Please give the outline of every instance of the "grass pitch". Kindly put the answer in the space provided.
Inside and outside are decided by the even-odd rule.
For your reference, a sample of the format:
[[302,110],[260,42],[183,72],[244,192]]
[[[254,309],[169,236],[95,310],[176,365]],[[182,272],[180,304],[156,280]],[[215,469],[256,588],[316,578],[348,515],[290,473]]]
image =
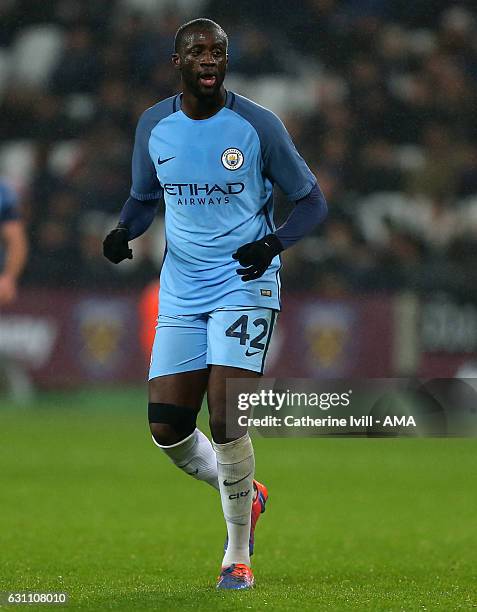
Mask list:
[[[257,585],[253,592],[215,592],[225,530],[218,496],[213,489],[182,474],[151,444],[146,425],[145,390],[103,390],[92,392],[44,395],[30,409],[19,409],[0,401],[0,591],[66,591],[70,598],[68,608],[99,610],[352,610],[453,610],[477,608],[477,440],[417,439],[254,439],[258,477],[269,486],[270,503],[258,526],[253,564]],[[62,609],[43,605],[41,609]]]

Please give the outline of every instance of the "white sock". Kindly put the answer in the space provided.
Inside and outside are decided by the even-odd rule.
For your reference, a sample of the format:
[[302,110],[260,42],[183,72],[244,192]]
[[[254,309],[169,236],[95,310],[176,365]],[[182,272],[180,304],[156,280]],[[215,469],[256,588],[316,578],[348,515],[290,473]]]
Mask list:
[[205,481],[216,489],[219,490],[217,471],[217,461],[215,452],[210,441],[197,427],[189,436],[174,445],[168,446],[159,445],[153,436],[153,442],[167,454],[174,464],[188,474],[199,480]]
[[223,568],[234,563],[242,563],[250,566],[249,545],[251,509],[254,492],[253,483],[255,464],[253,449],[248,432],[245,436],[225,444],[219,444],[211,442],[216,453],[219,484],[223,510],[228,532],[228,546],[222,564]]

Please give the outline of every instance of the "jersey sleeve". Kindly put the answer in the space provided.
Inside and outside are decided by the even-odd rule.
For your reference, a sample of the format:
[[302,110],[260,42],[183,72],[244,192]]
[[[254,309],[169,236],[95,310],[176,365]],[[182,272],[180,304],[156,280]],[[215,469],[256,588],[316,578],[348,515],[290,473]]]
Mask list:
[[146,110],[139,120],[136,130],[134,147],[132,159],[132,182],[130,194],[133,198],[143,201],[159,199],[162,195],[162,189],[156,174],[156,170],[149,153],[149,140],[151,131],[155,123],[151,121]]
[[18,197],[14,190],[7,186],[3,182],[0,186],[0,223],[16,220],[20,220],[20,212],[19,208]]
[[289,134],[281,120],[275,115],[270,113],[267,123],[267,129],[263,132],[262,153],[264,168],[264,173],[273,183],[277,184],[289,200],[296,201],[306,196],[315,184],[317,180],[297,150]]

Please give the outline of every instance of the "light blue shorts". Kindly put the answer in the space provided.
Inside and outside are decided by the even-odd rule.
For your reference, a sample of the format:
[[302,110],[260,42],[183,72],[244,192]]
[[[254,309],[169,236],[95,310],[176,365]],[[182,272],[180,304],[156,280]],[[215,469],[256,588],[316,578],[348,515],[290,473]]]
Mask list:
[[268,308],[240,307],[229,307],[200,315],[159,315],[151,357],[149,380],[159,376],[204,369],[209,365],[219,365],[230,366],[262,373],[276,317],[276,311]]

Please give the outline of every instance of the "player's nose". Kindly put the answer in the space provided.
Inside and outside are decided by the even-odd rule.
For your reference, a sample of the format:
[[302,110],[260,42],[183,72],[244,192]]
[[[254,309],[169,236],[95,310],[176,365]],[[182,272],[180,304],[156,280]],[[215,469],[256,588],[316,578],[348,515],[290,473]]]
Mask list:
[[211,52],[209,53],[206,52],[202,55],[201,60],[201,65],[204,66],[215,66],[217,62],[216,61],[216,60]]

